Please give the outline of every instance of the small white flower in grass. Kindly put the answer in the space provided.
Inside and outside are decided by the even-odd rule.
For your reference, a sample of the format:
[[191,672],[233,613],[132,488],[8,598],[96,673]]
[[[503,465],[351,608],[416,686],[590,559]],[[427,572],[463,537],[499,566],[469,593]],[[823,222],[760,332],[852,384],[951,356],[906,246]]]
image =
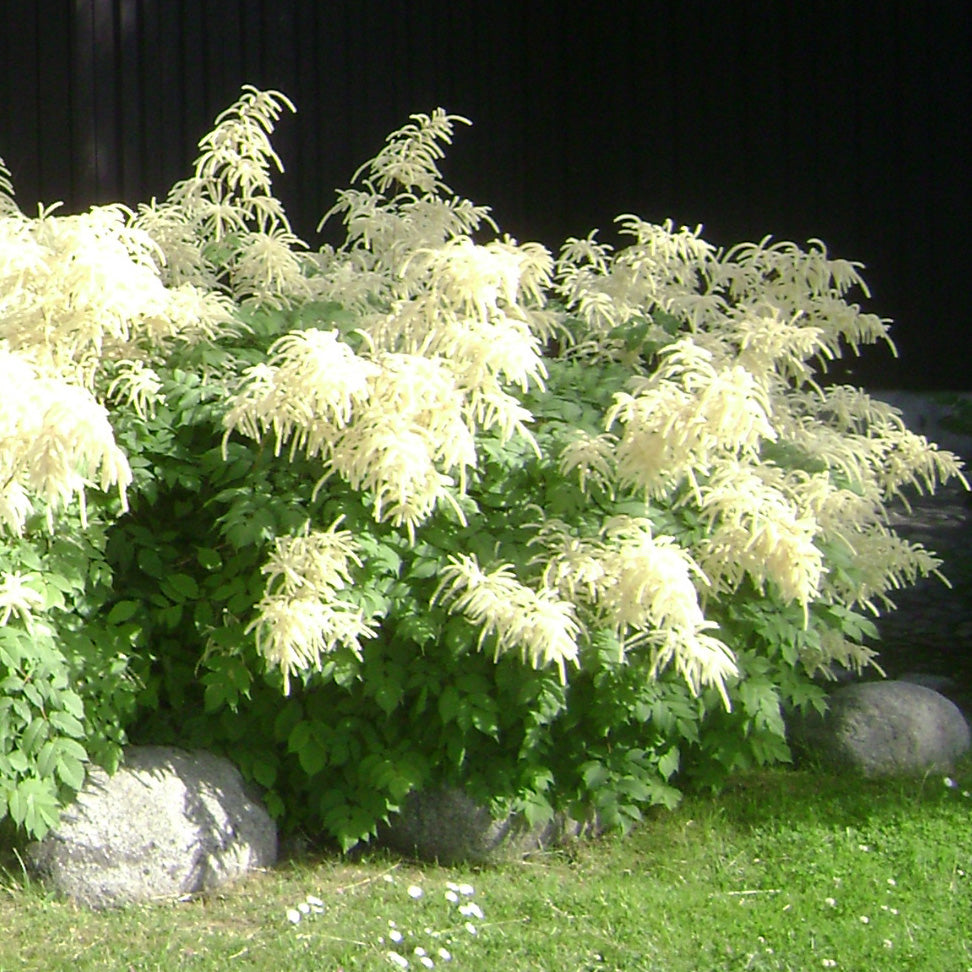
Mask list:
[[459,897],[456,891],[450,889],[445,892],[445,896],[448,901],[453,904],[458,903]]
[[389,933],[389,938],[397,944],[403,942],[404,936],[402,932],[396,928],[392,928]]
[[882,943],[884,948],[889,949],[893,948],[893,942],[889,939],[884,939]]
[[473,886],[467,883],[459,884],[457,889],[459,893],[465,896],[469,896],[473,894],[475,890]]
[[836,899],[832,897],[826,897],[825,900],[825,904],[834,909],[837,905]]
[[451,961],[452,957],[451,953],[444,947],[440,947],[437,952],[439,958],[445,961]]
[[893,878],[888,878],[887,880],[887,884],[892,887],[896,887],[896,880]]
[[419,899],[425,894],[422,888],[416,885],[410,885],[407,890],[408,896],[414,899]]
[[465,930],[470,934],[474,936],[478,934],[478,930],[475,925],[471,922],[467,921],[464,925]]
[[469,903],[461,906],[459,910],[461,915],[465,917],[474,917],[479,919],[483,919],[484,915],[480,907],[474,902]]
[[946,787],[952,789],[957,788],[958,784],[955,780],[947,776],[943,777],[943,782]]
[[822,959],[822,966],[826,968],[833,968],[837,967],[837,961],[829,958]]
[[392,963],[400,968],[408,968],[409,964],[408,959],[396,951],[391,950],[386,953],[386,956]]
[[324,902],[318,897],[314,895],[308,895],[305,900],[299,903],[296,907],[288,909],[286,914],[289,921],[293,924],[298,924],[304,916],[321,914],[325,911]]
[[859,917],[859,921],[863,924],[868,924],[870,920],[868,916],[864,915],[863,915]]

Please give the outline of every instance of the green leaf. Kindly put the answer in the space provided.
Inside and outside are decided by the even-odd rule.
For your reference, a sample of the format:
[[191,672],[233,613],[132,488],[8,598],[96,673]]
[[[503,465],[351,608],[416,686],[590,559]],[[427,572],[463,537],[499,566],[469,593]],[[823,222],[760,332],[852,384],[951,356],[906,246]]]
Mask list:
[[111,625],[117,625],[129,620],[137,613],[142,606],[141,602],[130,600],[124,600],[116,603],[109,612],[106,619],[107,623]]
[[444,724],[448,724],[456,719],[462,703],[461,697],[454,686],[448,685],[443,688],[438,698],[438,710],[440,718]]
[[223,564],[223,560],[219,552],[211,548],[205,548],[201,547],[197,549],[196,555],[199,563],[204,569],[211,571],[218,570]]
[[272,787],[276,781],[277,777],[277,766],[272,760],[256,758],[250,765],[250,769],[253,779],[262,786],[268,789]]
[[84,783],[86,773],[84,763],[72,755],[66,753],[61,755],[56,764],[56,773],[63,784],[75,791],[79,791]]
[[408,577],[416,579],[423,579],[437,576],[442,571],[442,560],[436,559],[415,558],[408,570]]
[[85,731],[83,723],[74,715],[69,712],[61,710],[51,710],[49,717],[51,725],[66,736],[76,739],[83,738]]
[[161,588],[169,599],[178,604],[189,600],[193,600],[199,596],[199,590],[198,585],[194,578],[186,574],[178,573],[168,575],[162,579]]
[[384,713],[390,716],[398,707],[403,695],[403,689],[401,685],[390,681],[386,681],[378,687],[375,693],[375,700]]
[[204,694],[204,708],[207,713],[214,713],[223,708],[227,701],[227,686],[220,678],[213,678],[205,685]]
[[43,718],[35,718],[24,731],[21,737],[20,743],[20,747],[26,754],[33,754],[37,752],[48,738],[49,732],[49,724],[47,720]]
[[327,764],[328,760],[327,750],[321,737],[320,727],[311,721],[303,720],[293,727],[288,740],[288,750],[296,755],[303,771],[309,776],[317,775]]
[[657,760],[657,769],[664,779],[669,780],[676,773],[679,768],[680,762],[680,753],[677,746],[672,746]]
[[140,570],[144,573],[152,577],[161,578],[167,570],[160,556],[154,549],[146,547],[141,547],[138,551],[136,559]]
[[581,774],[586,786],[591,790],[596,791],[607,785],[611,779],[611,775],[607,768],[601,763],[596,761],[588,761],[581,765]]

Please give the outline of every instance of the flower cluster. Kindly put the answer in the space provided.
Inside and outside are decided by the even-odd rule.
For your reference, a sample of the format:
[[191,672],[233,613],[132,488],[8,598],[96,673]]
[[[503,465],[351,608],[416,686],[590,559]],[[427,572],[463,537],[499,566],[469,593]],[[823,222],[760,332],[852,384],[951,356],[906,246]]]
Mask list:
[[289,694],[291,677],[295,672],[319,668],[323,655],[342,645],[360,655],[362,638],[372,637],[375,631],[359,607],[342,599],[340,592],[351,583],[350,571],[353,564],[361,564],[350,532],[338,530],[339,519],[326,531],[305,531],[303,535],[276,539],[272,553],[261,571],[267,577],[266,592],[256,607],[256,616],[247,630],[255,632],[257,649],[271,667],[278,668],[283,676],[284,694]]
[[[443,895],[447,908],[445,926],[437,929],[426,925],[421,934],[401,926],[396,920],[388,919],[387,932],[379,939],[379,945],[385,948],[385,957],[391,965],[403,969],[414,967],[433,969],[439,962],[452,962],[457,941],[477,936],[479,932],[478,922],[484,919],[484,912],[475,898],[475,889],[471,884],[447,881]],[[406,892],[413,901],[426,900],[426,892],[422,886],[414,884],[408,887]],[[394,885],[394,879],[389,875],[385,878],[389,884]],[[435,901],[429,903],[429,909],[434,909]]]
[[35,506],[35,497],[43,501],[50,529],[57,509],[77,498],[85,522],[85,485],[94,476],[102,490],[116,485],[124,505],[126,488],[132,476],[126,457],[115,442],[107,411],[87,389],[53,376],[46,376],[26,358],[0,346],[0,382],[4,388],[5,402],[0,417],[0,525],[20,534]]
[[[362,280],[366,297],[354,332],[364,345],[355,352],[339,333],[308,330],[284,336],[270,350],[267,362],[249,370],[229,405],[225,428],[256,438],[272,431],[278,443],[322,459],[322,481],[335,474],[374,498],[374,517],[406,528],[410,536],[444,502],[463,520],[456,496],[465,492],[467,470],[477,464],[476,433],[497,428],[504,439],[519,434],[532,442],[528,426],[532,416],[509,388],[524,390],[542,383],[544,375],[540,339],[546,325],[544,288],[550,281],[552,261],[544,247],[502,239],[481,246],[468,235],[486,215],[460,200],[439,197],[446,189],[436,166],[440,141],[448,141],[456,118],[438,112],[404,128],[370,166],[370,195],[348,189],[334,211],[345,212],[350,235],[343,251],[320,254],[319,273],[308,279],[322,296],[355,299]],[[377,196],[404,179],[403,189],[424,189],[420,200],[407,190],[387,200]]]
[[[544,344],[556,338],[570,358],[623,362],[632,378],[603,411],[603,429],[578,428],[557,458],[561,474],[576,477],[587,495],[640,496],[647,524],[653,506],[691,510],[706,530],[691,540],[617,527],[609,512],[593,532],[539,519],[538,539],[549,562],[530,578],[509,562],[486,565],[469,556],[453,557],[441,576],[437,598],[475,622],[497,652],[518,651],[533,666],[555,665],[563,678],[595,624],[612,630],[624,647],[647,646],[656,673],[672,662],[697,692],[704,684],[724,688],[736,671],[730,647],[714,635],[707,605],[749,583],[801,608],[807,625],[813,603],[888,604],[888,591],[938,568],[932,555],[895,537],[885,522],[884,503],[911,487],[930,489],[961,471],[959,460],[909,432],[893,410],[856,389],[819,387],[814,375],[843,349],[889,338],[887,323],[846,301],[852,287],[867,291],[856,264],[830,257],[824,245],[762,242],[719,251],[694,230],[622,216],[618,224],[629,243],[618,251],[591,235],[568,241],[555,261],[543,247],[502,238],[479,244],[471,235],[491,220],[486,209],[453,195],[437,165],[461,118],[440,111],[414,117],[356,177],[360,186],[342,192],[334,208],[349,229],[345,246],[317,254],[308,285],[354,309],[354,348],[347,331],[304,329],[278,339],[264,363],[250,369],[229,404],[225,429],[255,438],[273,434],[277,448],[321,459],[321,485],[335,475],[369,498],[375,518],[405,529],[410,537],[443,505],[465,526],[467,485],[479,465],[482,435],[496,429],[503,443],[517,435],[542,457],[523,398],[545,381]],[[856,647],[825,632],[812,643],[845,655]],[[642,330],[641,346],[617,336],[633,323]],[[846,569],[834,570],[830,561],[837,550]]]
[[[557,265],[557,284],[570,312],[602,338],[593,356],[612,357],[635,368],[627,390],[615,394],[600,434],[581,432],[561,451],[561,472],[576,475],[584,491],[636,490],[651,505],[692,510],[707,530],[688,547],[701,569],[694,577],[704,604],[714,595],[736,592],[747,579],[761,592],[770,583],[781,600],[801,604],[807,623],[811,603],[861,605],[877,613],[876,601],[890,607],[889,591],[935,571],[940,562],[921,547],[898,538],[887,525],[885,504],[912,489],[931,491],[951,477],[963,478],[959,459],[906,429],[898,411],[861,391],[840,386],[822,388],[813,380],[818,367],[839,356],[842,347],[889,340],[887,323],[845,301],[852,286],[867,291],[856,264],[832,259],[818,240],[805,251],[791,243],[745,244],[720,253],[687,229],[649,225],[624,216],[624,229],[636,242],[617,253],[591,237],[566,243]],[[664,321],[644,329],[643,346],[653,351],[633,362],[630,347],[611,337],[626,321]],[[839,654],[850,650],[843,638],[822,638]],[[574,355],[591,356],[589,344],[572,349]]]
[[646,646],[652,655],[651,672],[656,675],[671,662],[696,693],[705,685],[714,685],[724,694],[725,680],[737,672],[730,648],[708,632],[715,626],[704,617],[696,584],[706,584],[706,578],[689,553],[669,537],[655,537],[648,519],[619,516],[608,521],[597,538],[577,538],[564,523],[548,519],[538,539],[543,551],[536,561],[544,564],[543,581],[569,603],[583,604],[592,623],[606,626],[615,633],[623,651]]
[[211,290],[226,285],[235,299],[280,306],[313,293],[305,276],[304,244],[292,231],[281,204],[271,191],[271,169],[284,169],[268,138],[284,108],[293,111],[294,106],[282,93],[245,86],[240,99],[217,118],[214,129],[199,142],[201,151],[192,177],[174,185],[165,201],[142,205],[133,224],[148,234],[164,254],[165,280],[171,287],[189,281]]
[[459,612],[480,628],[480,646],[488,639],[494,639],[496,655],[518,648],[526,661],[536,668],[554,664],[565,682],[568,662],[577,664],[579,627],[575,619],[573,604],[560,598],[551,587],[536,591],[518,582],[509,565],[502,565],[492,571],[484,572],[474,557],[464,555],[453,559],[443,572],[435,598]]

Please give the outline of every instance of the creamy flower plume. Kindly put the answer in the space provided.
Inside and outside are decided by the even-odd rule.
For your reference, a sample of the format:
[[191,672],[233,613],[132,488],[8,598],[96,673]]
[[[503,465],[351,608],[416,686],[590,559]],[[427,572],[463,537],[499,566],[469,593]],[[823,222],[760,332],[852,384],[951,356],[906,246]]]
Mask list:
[[796,601],[806,610],[819,593],[820,578],[824,568],[823,555],[814,542],[818,527],[815,518],[802,514],[784,492],[760,475],[758,468],[725,463],[700,488],[700,509],[708,527],[706,537],[699,545],[700,562],[716,593],[733,592],[745,576],[760,590],[767,581],[774,583],[785,601]]
[[737,365],[719,368],[711,352],[684,338],[664,350],[662,363],[652,377],[633,381],[634,394],[619,394],[605,418],[605,426],[622,425],[616,457],[620,482],[642,489],[650,496],[665,496],[686,477],[691,481],[722,459],[745,455],[755,459],[764,440],[776,439],[776,431],[770,423],[771,404],[767,392],[748,371]]
[[553,590],[545,587],[536,592],[517,581],[510,565],[506,564],[488,572],[481,568],[474,556],[453,557],[443,573],[434,599],[462,614],[472,623],[480,626],[479,646],[494,638],[496,656],[516,650],[532,666],[539,669],[551,664],[557,667],[562,681],[566,681],[567,664],[577,664],[578,653],[577,638],[580,631],[571,602],[561,600]]
[[670,537],[654,537],[649,521],[620,515],[607,521],[598,537],[584,540],[574,537],[566,526],[554,520],[545,522],[537,540],[544,546],[544,584],[559,591],[567,599],[587,605],[592,623],[606,625],[613,630],[626,652],[643,647],[651,653],[651,673],[656,674],[671,663],[696,693],[709,684],[719,691],[727,708],[726,681],[737,672],[731,650],[721,641],[707,632],[716,626],[705,618],[700,602],[697,585],[708,585],[707,579],[689,553]]
[[265,594],[257,604],[257,615],[247,628],[247,633],[254,632],[258,651],[270,667],[279,669],[283,678],[285,694],[289,694],[293,674],[319,669],[324,656],[342,645],[361,656],[361,640],[375,636],[375,628],[360,608],[340,595],[352,582],[352,569],[362,563],[350,532],[337,529],[340,519],[326,531],[305,530],[301,535],[277,539],[262,572],[267,577]]
[[9,529],[19,533],[33,509],[32,496],[40,497],[45,503],[48,522],[52,529],[55,510],[77,499],[80,503],[83,520],[85,515],[85,489],[92,478],[102,490],[117,486],[123,504],[131,473],[126,457],[116,443],[106,410],[87,390],[54,378],[43,377],[21,356],[0,348],[0,383],[4,389],[5,402],[0,414],[0,480],[4,484],[0,493],[0,518]]

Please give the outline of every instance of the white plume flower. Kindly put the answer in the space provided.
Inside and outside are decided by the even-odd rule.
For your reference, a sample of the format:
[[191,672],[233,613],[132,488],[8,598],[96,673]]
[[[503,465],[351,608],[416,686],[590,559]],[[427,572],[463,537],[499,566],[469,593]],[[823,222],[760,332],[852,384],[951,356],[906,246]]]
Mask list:
[[528,663],[539,669],[551,664],[557,667],[562,681],[566,681],[567,664],[577,664],[578,654],[577,637],[580,631],[571,603],[561,600],[553,590],[546,588],[536,591],[525,586],[516,579],[511,565],[503,564],[491,571],[484,571],[474,556],[453,557],[443,572],[435,598],[480,627],[479,647],[490,638],[495,639],[496,656],[511,651],[518,651]]

